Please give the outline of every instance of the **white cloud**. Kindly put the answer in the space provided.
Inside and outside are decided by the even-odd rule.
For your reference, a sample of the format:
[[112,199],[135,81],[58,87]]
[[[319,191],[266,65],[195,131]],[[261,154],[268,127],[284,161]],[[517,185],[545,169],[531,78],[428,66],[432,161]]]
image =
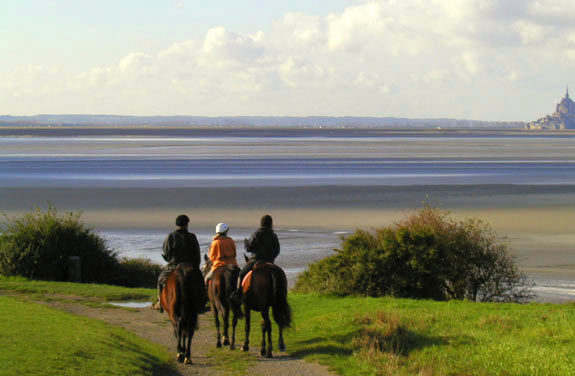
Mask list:
[[204,39],[202,48],[204,63],[209,64],[244,63],[254,63],[258,58],[263,56],[264,50],[263,46],[258,42],[256,37],[240,35],[227,30],[223,26],[209,29]]
[[[93,113],[180,114],[216,115],[236,114],[409,116],[414,117],[450,116],[483,119],[529,119],[538,116],[536,106],[526,105],[525,112],[508,113],[509,108],[496,96],[489,95],[488,91],[514,83],[513,89],[535,102],[539,91],[533,82],[545,80],[563,83],[572,74],[575,55],[575,12],[568,0],[370,0],[351,5],[341,12],[322,15],[287,13],[266,30],[240,34],[223,26],[208,28],[203,38],[179,41],[154,52],[130,52],[116,62],[87,68],[84,72],[69,72],[65,68],[37,67],[24,68],[0,78],[0,99],[17,111],[54,112],[76,112],[80,97],[91,99],[79,107]],[[62,107],[28,107],[48,95]],[[481,97],[481,105],[472,102],[476,96]],[[27,97],[27,105],[19,105]]]

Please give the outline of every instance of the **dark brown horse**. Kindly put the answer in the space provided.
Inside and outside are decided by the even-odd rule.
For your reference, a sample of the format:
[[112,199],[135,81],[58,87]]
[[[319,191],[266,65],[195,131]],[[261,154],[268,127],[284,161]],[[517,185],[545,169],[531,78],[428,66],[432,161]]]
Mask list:
[[203,301],[200,289],[203,288],[202,277],[200,270],[187,263],[180,263],[177,268],[168,275],[160,296],[160,303],[162,307],[168,314],[173,326],[175,336],[177,339],[177,360],[186,364],[192,364],[191,355],[191,341],[198,324],[198,313],[206,302]]
[[[229,345],[231,350],[235,349],[235,336],[237,323],[242,314],[240,306],[232,302],[231,295],[236,289],[238,276],[240,271],[239,267],[235,265],[226,265],[216,269],[212,274],[211,281],[208,286],[208,295],[212,312],[214,316],[217,333],[217,340],[216,347],[220,348],[222,344],[221,340],[219,314],[223,315],[223,346]],[[204,256],[205,263],[201,270],[205,276],[212,267],[213,263],[205,254]],[[232,332],[231,343],[228,335],[230,310],[233,314],[232,321]]]
[[[260,352],[261,356],[269,358],[273,357],[272,348],[272,326],[269,314],[269,308],[271,307],[274,320],[277,324],[279,328],[279,333],[278,346],[280,351],[285,351],[285,345],[283,337],[283,329],[287,328],[291,326],[291,310],[287,300],[287,279],[285,274],[281,268],[274,264],[265,262],[257,262],[253,269],[245,278],[243,290],[243,301],[245,316],[245,334],[246,336],[242,351],[249,351],[249,342],[251,310],[257,311],[261,313],[263,319],[262,326],[262,340]],[[267,337],[267,348],[266,345],[266,335]]]

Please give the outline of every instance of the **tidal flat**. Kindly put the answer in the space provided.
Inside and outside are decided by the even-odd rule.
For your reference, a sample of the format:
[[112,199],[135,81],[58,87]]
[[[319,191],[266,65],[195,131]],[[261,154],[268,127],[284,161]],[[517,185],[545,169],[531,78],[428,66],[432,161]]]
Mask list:
[[224,221],[232,226],[232,236],[239,242],[256,228],[261,214],[272,213],[282,244],[282,254],[278,260],[287,270],[291,281],[310,262],[330,254],[339,243],[339,237],[360,228],[372,228],[388,225],[426,204],[449,210],[458,218],[475,217],[487,221],[518,255],[521,267],[537,283],[536,292],[540,301],[569,301],[575,298],[575,134],[480,131],[424,131],[267,129],[263,130],[219,129],[106,129],[100,132],[90,128],[46,129],[0,129],[0,211],[11,216],[38,207],[54,206],[63,211],[82,211],[84,220],[107,237],[110,246],[129,256],[146,256],[158,261],[163,236],[171,230],[174,217],[182,212],[190,216],[192,230],[199,234],[203,253],[207,249],[215,224]]

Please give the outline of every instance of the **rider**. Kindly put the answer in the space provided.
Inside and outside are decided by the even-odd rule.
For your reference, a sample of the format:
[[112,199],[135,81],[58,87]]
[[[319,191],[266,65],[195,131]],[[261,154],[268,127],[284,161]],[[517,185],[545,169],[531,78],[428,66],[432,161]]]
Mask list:
[[[199,268],[200,262],[200,248],[196,235],[188,231],[189,218],[185,215],[179,215],[175,222],[177,229],[168,235],[163,244],[163,250],[162,257],[168,263],[164,269],[160,274],[158,278],[158,302],[151,307],[163,311],[160,302],[160,297],[162,289],[169,274],[176,269],[177,265],[183,262],[189,263],[195,268]],[[206,291],[205,286],[199,291]],[[207,295],[205,299],[207,302]]]
[[261,261],[273,263],[280,252],[280,246],[278,238],[273,229],[273,218],[269,215],[264,215],[260,221],[260,227],[257,231],[253,233],[250,239],[245,239],[244,243],[246,251],[253,254],[241,271],[238,280],[238,287],[236,291],[233,295],[233,299],[237,302],[241,302],[242,294],[241,284],[243,279],[253,268],[257,261]]
[[237,266],[236,253],[236,246],[234,240],[230,237],[226,236],[229,230],[229,226],[224,223],[219,223],[216,227],[216,234],[211,244],[208,256],[212,262],[212,266],[205,278],[205,283],[207,285],[212,276],[214,271],[219,267],[225,265],[233,265]]

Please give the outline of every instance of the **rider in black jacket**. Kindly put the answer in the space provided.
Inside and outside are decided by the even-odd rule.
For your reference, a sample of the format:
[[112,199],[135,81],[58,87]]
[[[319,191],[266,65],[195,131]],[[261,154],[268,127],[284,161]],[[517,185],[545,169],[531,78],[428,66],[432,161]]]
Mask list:
[[[189,263],[195,268],[199,268],[201,260],[199,244],[196,235],[188,231],[189,218],[185,215],[181,215],[176,218],[176,223],[177,229],[167,236],[163,244],[163,250],[162,257],[168,263],[164,269],[160,274],[158,278],[158,302],[151,307],[162,311],[160,304],[160,295],[166,280],[169,274],[176,269],[177,265],[184,262]],[[207,295],[203,299],[205,302],[207,299]],[[199,290],[204,292],[205,288]],[[203,285],[203,277],[201,281]]]
[[249,239],[245,239],[244,243],[246,251],[253,254],[241,271],[238,280],[238,288],[233,296],[234,300],[241,302],[242,294],[241,282],[248,272],[252,270],[257,261],[263,261],[273,263],[280,252],[280,246],[278,238],[273,229],[273,221],[271,215],[265,215],[261,218],[260,227]]

